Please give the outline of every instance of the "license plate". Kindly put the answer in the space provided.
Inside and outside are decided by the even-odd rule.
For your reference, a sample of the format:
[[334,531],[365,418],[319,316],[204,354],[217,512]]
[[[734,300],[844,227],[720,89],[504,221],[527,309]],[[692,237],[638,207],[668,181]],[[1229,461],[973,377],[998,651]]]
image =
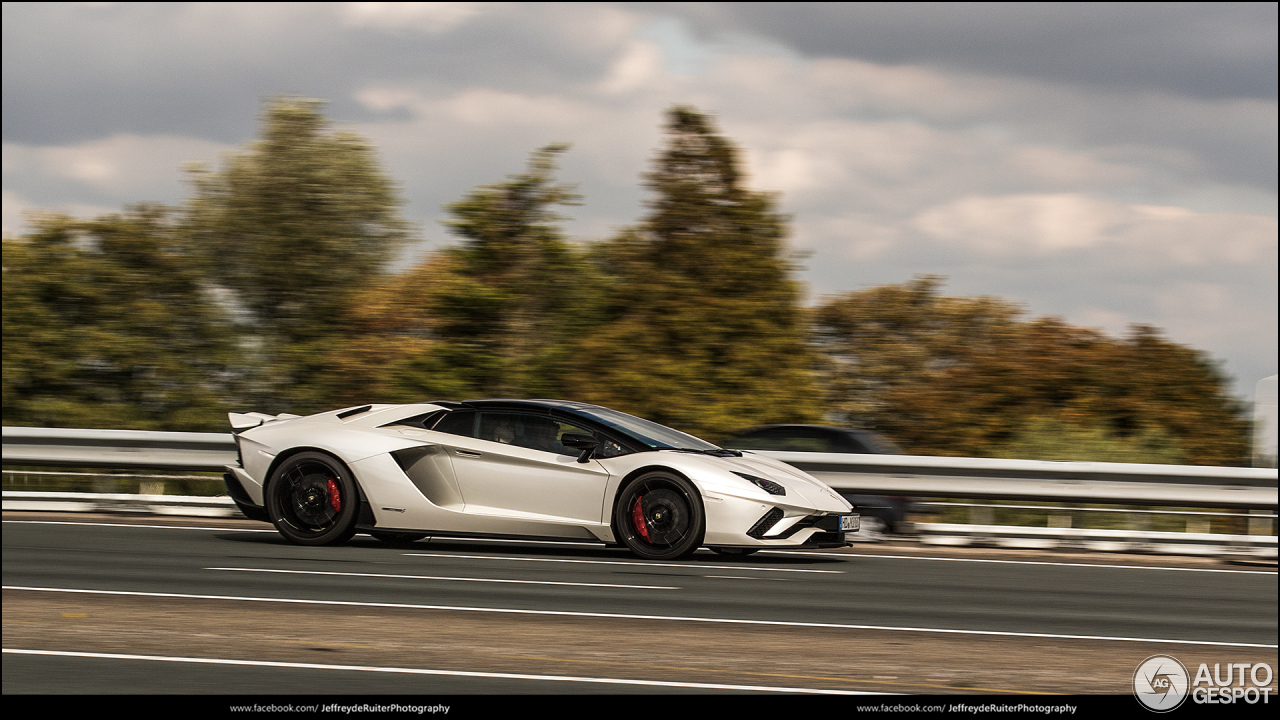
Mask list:
[[848,515],[840,516],[840,531],[859,531],[859,515]]

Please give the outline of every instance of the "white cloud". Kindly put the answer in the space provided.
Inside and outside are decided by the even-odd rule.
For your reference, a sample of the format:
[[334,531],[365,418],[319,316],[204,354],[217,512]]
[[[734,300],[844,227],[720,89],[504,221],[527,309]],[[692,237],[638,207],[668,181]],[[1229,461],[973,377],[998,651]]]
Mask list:
[[343,18],[347,24],[359,27],[373,27],[392,30],[411,29],[433,34],[446,32],[459,26],[488,9],[491,3],[472,2],[345,2]]
[[181,166],[188,161],[212,161],[222,152],[228,150],[228,146],[195,138],[168,136],[144,136],[122,134],[70,146],[29,146],[7,143],[3,147],[5,175],[11,175],[69,181],[83,185],[99,192],[139,200],[171,197],[182,176]]
[[614,62],[607,75],[599,84],[599,89],[603,92],[611,95],[631,91],[659,79],[663,68],[663,59],[661,50],[654,43],[638,40],[633,40],[627,44],[626,48]]
[[78,203],[64,203],[52,207],[34,205],[26,199],[11,191],[4,190],[2,202],[2,232],[5,237],[17,236],[32,230],[32,220],[43,214],[57,213],[80,219],[89,219],[120,211],[120,207],[116,207]]
[[1104,248],[1117,260],[1135,263],[1135,270],[1166,265],[1254,264],[1274,258],[1278,223],[1272,218],[1231,213],[1197,213],[1182,207],[1127,204],[1074,194],[1027,194],[1004,196],[970,196],[924,210],[911,221],[914,228],[930,238],[989,256],[1051,256],[1073,251]]

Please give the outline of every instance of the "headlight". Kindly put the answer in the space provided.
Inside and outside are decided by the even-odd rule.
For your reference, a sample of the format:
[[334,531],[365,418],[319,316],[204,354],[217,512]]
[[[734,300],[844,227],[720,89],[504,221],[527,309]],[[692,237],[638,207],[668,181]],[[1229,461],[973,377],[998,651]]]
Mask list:
[[783,486],[773,481],[744,473],[734,471],[735,474],[745,479],[759,487],[768,493],[774,495],[782,496],[786,495],[786,491]]

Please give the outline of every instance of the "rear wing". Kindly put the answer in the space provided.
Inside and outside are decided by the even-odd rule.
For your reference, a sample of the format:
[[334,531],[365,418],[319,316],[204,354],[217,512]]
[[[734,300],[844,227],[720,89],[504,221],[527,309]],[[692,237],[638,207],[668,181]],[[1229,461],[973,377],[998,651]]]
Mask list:
[[270,422],[294,419],[301,417],[300,415],[285,413],[270,415],[263,413],[251,412],[249,413],[228,413],[228,418],[234,434]]

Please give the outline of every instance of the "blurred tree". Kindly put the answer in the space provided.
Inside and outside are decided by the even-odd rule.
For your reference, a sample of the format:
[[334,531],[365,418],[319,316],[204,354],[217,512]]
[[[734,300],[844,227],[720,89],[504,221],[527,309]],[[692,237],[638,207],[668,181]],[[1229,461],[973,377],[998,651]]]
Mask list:
[[1125,454],[1152,462],[1186,461],[1198,464],[1240,464],[1247,453],[1247,427],[1240,404],[1229,395],[1227,379],[1203,353],[1167,341],[1153,328],[1135,325],[1129,337],[1118,340],[1050,318],[1022,321],[1020,308],[995,298],[956,298],[937,295],[942,279],[923,276],[905,284],[878,287],[829,299],[815,311],[815,342],[822,359],[818,369],[835,421],[882,431],[912,452],[922,454],[986,456],[1022,452],[1060,454],[1064,444],[1045,440],[1055,429],[1078,439],[1074,460],[1105,460]]
[[817,396],[810,379],[810,359],[792,264],[785,256],[786,218],[778,213],[774,196],[746,189],[736,147],[715,131],[709,117],[679,106],[668,113],[668,144],[645,179],[654,195],[646,221],[594,249],[594,260],[610,280],[606,304],[607,323],[584,334],[579,350],[579,396],[713,439],[741,427],[764,422],[804,421],[818,417]]
[[993,449],[992,456],[1009,458],[1065,461],[1080,460],[1107,462],[1185,464],[1185,455],[1169,433],[1157,427],[1146,428],[1126,438],[1110,432],[1104,427],[1078,425],[1050,417],[1029,419],[1010,442]]
[[395,189],[378,165],[373,149],[362,139],[350,133],[331,132],[319,101],[280,97],[268,103],[262,118],[261,138],[246,151],[229,156],[219,173],[195,167],[192,172],[195,189],[188,215],[191,232],[206,259],[210,279],[231,290],[243,313],[247,334],[255,339],[245,350],[257,349],[258,369],[248,400],[258,410],[273,408],[295,412],[324,409],[332,402],[314,382],[333,339],[343,330],[354,293],[384,280],[386,264],[408,234]]
[[515,397],[571,397],[578,380],[571,372],[574,341],[598,321],[600,281],[578,250],[564,240],[554,208],[578,203],[571,186],[554,182],[555,158],[568,147],[554,144],[533,153],[525,172],[496,184],[481,186],[447,208],[451,218],[444,223],[462,240],[462,245],[444,250],[383,289],[369,293],[359,301],[350,330],[353,340],[337,352],[336,368],[359,362],[378,369],[373,375],[377,398],[403,401],[488,396]]
[[61,216],[43,216],[29,235],[3,240],[3,416],[5,425],[176,430],[224,430],[227,388],[233,374],[234,334],[204,281],[190,242],[163,207],[137,205],[124,213],[82,222]]

